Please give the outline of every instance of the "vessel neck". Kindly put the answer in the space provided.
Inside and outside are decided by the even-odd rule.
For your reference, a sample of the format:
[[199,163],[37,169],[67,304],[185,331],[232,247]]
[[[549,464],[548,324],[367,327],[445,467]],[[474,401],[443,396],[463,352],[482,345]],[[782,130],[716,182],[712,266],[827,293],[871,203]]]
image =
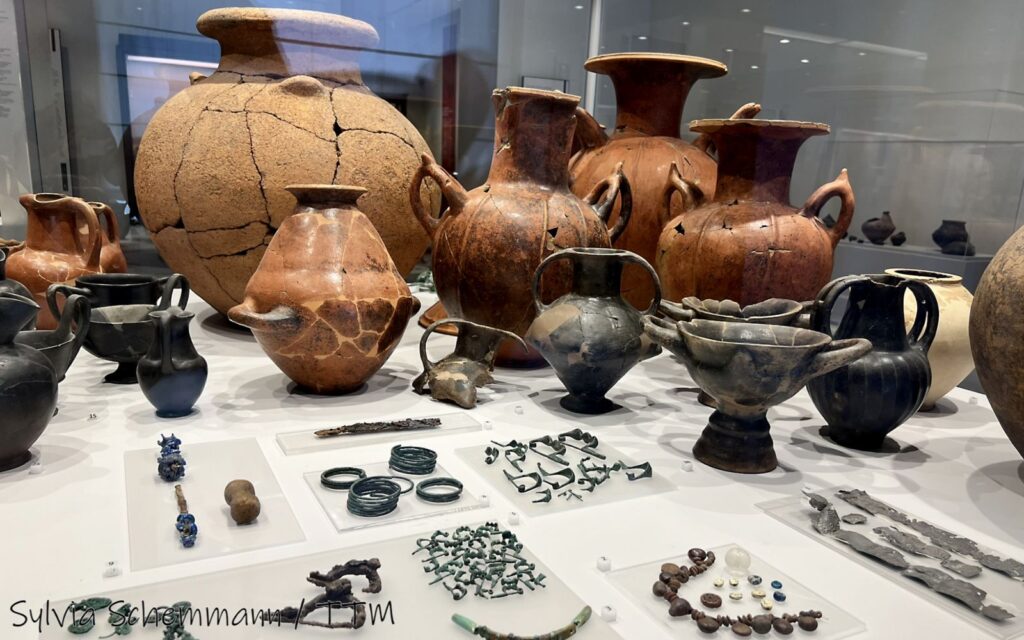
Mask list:
[[733,133],[722,130],[711,134],[719,155],[718,172],[715,200],[719,202],[742,200],[777,202],[789,205],[790,201],[789,194],[792,175],[798,152],[805,139],[801,138],[769,138],[747,133]]
[[618,256],[614,252],[605,254],[574,254],[573,259],[573,294],[590,297],[616,297],[620,295],[621,289],[621,279],[623,266]]
[[664,73],[653,73],[635,64],[618,66],[608,73],[614,87],[617,107],[615,129],[615,136],[645,135],[650,136],[680,137],[680,124],[686,100],[695,80],[690,72],[678,67],[666,69]]
[[909,348],[909,344],[904,317],[904,298],[907,287],[905,282],[894,276],[888,276],[884,281],[870,280],[856,284],[851,287],[847,313],[843,317],[839,329],[836,333],[836,337],[847,338],[865,337],[869,339],[875,351],[904,351]]
[[509,88],[492,93],[496,114],[494,152],[488,178],[488,182],[528,182],[555,190],[568,190],[568,165],[576,119],[575,110],[579,101],[577,97],[561,93],[517,88]]
[[345,185],[290,185],[284,188],[296,198],[296,213],[308,213],[317,214],[333,220],[349,215],[353,209],[357,209],[357,201],[368,190],[361,187]]
[[[83,249],[76,202],[74,198],[60,194],[37,194],[22,196],[21,201],[28,214],[26,218],[26,246],[34,250],[61,253],[81,253]],[[82,201],[81,206],[88,206]]]

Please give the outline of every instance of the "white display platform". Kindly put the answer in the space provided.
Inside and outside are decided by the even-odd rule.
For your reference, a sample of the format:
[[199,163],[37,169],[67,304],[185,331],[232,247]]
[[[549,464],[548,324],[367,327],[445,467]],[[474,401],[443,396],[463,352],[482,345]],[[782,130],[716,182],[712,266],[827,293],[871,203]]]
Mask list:
[[[198,640],[270,640],[282,638],[328,638],[369,637],[382,640],[471,639],[475,636],[459,629],[449,618],[454,611],[499,631],[523,634],[545,633],[567,624],[585,604],[526,548],[523,555],[537,564],[539,570],[547,575],[546,587],[517,596],[488,600],[470,595],[456,602],[441,584],[429,585],[434,576],[423,572],[419,555],[414,556],[416,538],[429,536],[432,531],[355,547],[191,577],[186,581],[163,582],[132,589],[106,591],[102,593],[116,602],[122,600],[141,608],[143,600],[148,608],[171,605],[186,599],[203,621],[185,626]],[[361,629],[325,629],[307,626],[250,623],[240,624],[217,623],[217,609],[224,609],[223,621],[248,614],[253,621],[252,610],[275,611],[285,607],[299,608],[301,603],[322,594],[323,590],[305,581],[311,571],[327,572],[334,566],[353,559],[362,560],[374,557],[380,559],[381,592],[373,595],[361,592],[368,582],[363,576],[350,576],[354,595],[367,604],[367,621]],[[97,638],[110,632],[106,611],[97,616],[97,627],[85,636],[71,636],[67,630],[51,625],[40,637],[50,640],[73,638]],[[614,640],[620,637],[595,614],[576,637],[590,640]],[[136,627],[126,638],[161,638],[156,626]],[[351,619],[351,610],[332,611],[332,619]],[[312,619],[327,621],[327,611],[314,613]],[[57,611],[65,611],[67,601],[51,603]]]
[[[853,636],[865,630],[865,625],[853,615],[761,558],[751,554],[750,575],[758,575],[763,579],[760,587],[770,599],[774,590],[769,584],[775,579],[782,583],[782,592],[786,594],[786,602],[774,602],[771,613],[780,616],[785,613],[796,614],[804,610],[816,610],[822,613],[817,630],[811,634],[795,629],[794,637],[806,636],[822,640],[839,640]],[[652,594],[652,586],[657,581],[661,565],[668,561],[688,568],[692,563],[687,558],[687,548],[680,547],[675,555],[610,572],[609,579],[639,606],[671,628],[675,638],[738,638],[728,627],[722,627],[712,635],[700,632],[693,620],[688,616],[674,618],[668,615],[669,602]],[[769,613],[760,607],[760,600],[751,598],[750,591],[755,588],[749,584],[745,576],[738,576],[740,584],[734,587],[729,584],[730,576],[725,566],[726,552],[735,545],[728,544],[710,549],[716,556],[716,562],[707,572],[690,580],[677,591],[678,595],[687,599],[693,608],[701,610],[710,615],[727,615],[731,617]],[[713,593],[722,598],[722,607],[712,610],[699,604],[702,593]],[[745,597],[741,600],[732,600],[728,595],[734,591],[742,592]],[[719,577],[726,581],[722,587],[714,587],[714,579]],[[782,637],[773,630],[767,637]]]
[[[132,570],[140,570],[266,547],[290,544],[306,539],[255,438],[246,438],[228,441],[182,445],[182,455],[186,462],[186,475],[177,482],[166,482],[157,475],[158,446],[126,452],[124,458]],[[255,522],[241,527],[231,519],[229,507],[223,497],[224,487],[235,478],[251,481],[261,504],[261,513]],[[178,510],[174,487],[180,483],[190,512],[194,515],[199,532],[195,546],[185,549],[180,543],[175,526]]]
[[[303,472],[337,465],[339,449],[287,456],[276,442],[277,434],[354,421],[428,416],[461,411],[410,391],[411,382],[420,371],[418,340],[423,331],[412,322],[392,358],[362,391],[349,396],[327,397],[298,393],[249,336],[231,327],[198,299],[191,331],[196,346],[209,362],[210,379],[193,415],[175,420],[158,419],[137,386],[108,385],[101,378],[115,367],[82,351],[60,388],[59,412],[33,449],[39,473],[27,466],[0,474],[0,519],[4,523],[0,612],[3,640],[38,637],[37,629],[9,609],[20,611],[84,594],[126,592],[151,584],[184,585],[201,573],[238,576],[221,584],[231,593],[249,589],[244,571],[257,565],[325,552],[342,562],[353,556],[346,550],[432,529],[492,519],[506,527],[513,511],[522,522],[515,528],[521,539],[546,566],[597,613],[604,606],[614,607],[619,617],[611,626],[625,639],[670,640],[680,636],[627,597],[595,567],[598,557],[607,556],[615,570],[671,556],[691,545],[739,544],[861,620],[867,629],[856,637],[873,640],[920,638],[990,638],[976,626],[766,515],[757,504],[798,495],[802,486],[850,485],[935,523],[957,523],[957,530],[986,546],[1024,557],[1024,463],[1002,432],[983,396],[958,389],[939,403],[939,413],[916,415],[891,435],[899,450],[887,454],[846,450],[818,435],[823,422],[804,391],[768,413],[782,470],[761,477],[718,472],[693,461],[691,449],[711,410],[696,402],[696,389],[683,367],[666,354],[638,364],[608,395],[624,408],[603,416],[570,415],[557,404],[564,391],[550,370],[498,370],[487,402],[468,412],[484,428],[420,440],[438,452],[447,470],[476,489],[493,489],[491,475],[478,474],[454,453],[462,447],[483,448],[488,441],[524,440],[582,427],[632,460],[646,460],[677,490],[534,518],[497,490],[488,490],[490,508],[339,533],[305,483]],[[181,436],[184,450],[201,443],[255,437],[305,535],[305,541],[138,571],[131,570],[124,454],[133,448],[153,451],[161,432]],[[385,460],[394,439],[345,451],[361,460]],[[430,351],[435,358],[454,345],[454,338],[433,336]],[[115,562],[122,575],[105,579],[108,562]],[[449,602],[446,615],[463,609]],[[433,301],[420,293],[425,309]],[[530,612],[516,609],[525,621]]]
[[[1021,581],[984,567],[976,578],[966,578],[942,567],[938,560],[913,554],[897,549],[912,566],[923,566],[940,570],[955,578],[971,584],[987,593],[983,604],[1000,606],[1016,616],[1004,621],[991,620],[971,610],[960,602],[937,593],[918,580],[907,578],[895,569],[857,552],[853,548],[830,536],[823,536],[813,529],[812,518],[818,514],[804,497],[772,501],[759,505],[766,513],[891,581],[898,586],[926,599],[960,617],[970,624],[1002,640],[1024,636],[1024,586]],[[877,527],[893,527],[900,531],[914,535],[926,543],[930,543],[927,537],[902,524],[881,516],[872,515],[837,497],[836,491],[850,487],[841,486],[825,489],[815,489],[816,493],[831,501],[840,517],[852,513],[864,515],[867,521],[860,525],[840,524],[843,529],[860,533],[885,546],[894,548],[871,531]],[[931,524],[956,534],[963,535],[955,518],[945,517],[938,521],[930,520]],[[983,549],[1000,557],[1024,561],[1008,549]],[[952,558],[980,568],[976,560],[953,553]],[[916,514],[904,512],[911,518],[919,518]]]
[[[348,464],[365,470],[367,476],[379,476],[396,475],[408,479],[415,485],[426,479],[436,477],[455,477],[463,482],[464,488],[459,499],[450,503],[429,503],[416,496],[415,487],[408,493],[401,495],[397,508],[391,513],[377,517],[366,517],[354,515],[347,510],[348,491],[326,489],[321,483],[321,470],[307,472],[303,475],[309,488],[316,497],[326,514],[339,532],[370,527],[382,526],[405,520],[423,518],[479,508],[483,506],[466,483],[466,479],[456,477],[441,464],[437,464],[434,473],[418,476],[396,473],[390,469],[386,461],[369,464]],[[346,481],[355,479],[351,477],[340,477],[339,480]],[[405,483],[398,482],[404,487]]]

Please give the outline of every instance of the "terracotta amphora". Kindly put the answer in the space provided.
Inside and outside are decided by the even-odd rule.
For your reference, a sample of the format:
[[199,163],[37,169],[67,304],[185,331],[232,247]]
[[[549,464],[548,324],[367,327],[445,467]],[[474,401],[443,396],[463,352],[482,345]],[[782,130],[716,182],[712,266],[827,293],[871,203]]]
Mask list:
[[[486,184],[467,192],[449,173],[426,156],[410,187],[410,201],[416,214],[433,239],[433,273],[438,295],[449,315],[524,336],[536,315],[531,288],[534,271],[546,257],[559,250],[572,247],[607,247],[625,230],[632,209],[630,187],[619,165],[582,199],[573,194],[568,187],[568,168],[579,97],[557,92],[511,87],[493,92],[496,117],[494,154]],[[572,278],[570,265],[560,263],[547,270],[540,288],[542,300],[548,302],[569,291]],[[450,208],[435,220],[421,204],[421,180],[428,177],[440,184]],[[507,342],[499,351],[498,365],[541,366],[545,360],[534,350],[520,351],[519,346]],[[609,233],[606,220],[616,199],[621,198],[622,215]]]
[[302,387],[323,394],[340,394],[357,390],[384,364],[401,339],[408,321],[420,306],[392,261],[385,246],[370,220],[358,209],[355,201],[367,191],[361,187],[332,185],[293,185],[286,187],[297,199],[295,213],[283,222],[246,287],[245,301],[229,310],[229,319],[250,328],[263,350],[286,375]]
[[101,272],[106,273],[127,273],[127,262],[121,246],[119,226],[115,213],[110,206],[100,202],[90,202],[88,203],[94,210],[97,217],[105,226],[102,236],[102,245],[100,259]]
[[[659,239],[656,265],[665,298],[674,301],[690,296],[733,301],[744,306],[775,297],[800,301],[814,299],[832,275],[834,248],[849,226],[856,202],[844,168],[837,179],[818,188],[799,210],[789,204],[790,182],[799,147],[810,137],[829,133],[829,125],[794,121],[745,119],[710,119],[691,122],[691,130],[709,135],[719,152],[718,175],[714,198],[707,200],[675,170],[672,189],[703,203],[697,208],[674,218],[666,224]],[[830,230],[816,215],[831,197],[839,197],[842,204],[836,223]]]
[[[94,209],[85,200],[61,194],[41,193],[20,195],[19,201],[27,213],[27,224],[25,248],[10,255],[7,260],[7,276],[27,286],[40,308],[36,324],[37,329],[55,329],[59,322],[47,306],[46,293],[51,284],[68,283],[83,275],[101,271],[100,259],[102,244],[102,232]],[[85,225],[85,232],[80,231],[79,224]]]
[[[614,246],[637,253],[653,265],[655,260],[658,238],[666,222],[694,206],[692,201],[677,198],[665,201],[664,194],[671,180],[670,167],[674,162],[682,175],[709,199],[714,195],[717,171],[710,138],[704,134],[691,143],[680,138],[680,124],[686,99],[695,82],[701,79],[719,77],[727,73],[727,66],[715,60],[683,55],[641,52],[605,54],[588,59],[584,67],[589,71],[609,76],[615,89],[617,108],[615,129],[610,137],[589,113],[579,108],[576,140],[582,147],[570,160],[570,180],[574,193],[582,197],[609,174],[620,161],[633,190],[633,208],[631,222]],[[650,277],[640,268],[629,266],[623,273],[623,297],[636,307],[646,308],[655,294]],[[751,103],[741,107],[733,117],[751,118],[759,112],[761,106]],[[617,208],[612,214],[613,222],[618,214]]]
[[[379,42],[377,31],[366,22],[333,13],[261,7],[227,7],[208,10],[195,22],[198,32],[219,42],[221,54],[217,69],[208,77],[194,74],[191,85],[165,102],[153,116],[140,143],[134,174],[139,212],[162,258],[175,271],[185,274],[198,294],[223,314],[244,299],[246,286],[274,234],[292,212],[294,201],[284,187],[298,183],[361,185],[370,189],[359,205],[379,233],[400,272],[409,273],[424,253],[430,240],[411,214],[407,198],[408,184],[428,146],[420,133],[398,110],[364,85],[358,61],[361,52]],[[424,189],[424,205],[436,213],[440,200],[436,188]]]

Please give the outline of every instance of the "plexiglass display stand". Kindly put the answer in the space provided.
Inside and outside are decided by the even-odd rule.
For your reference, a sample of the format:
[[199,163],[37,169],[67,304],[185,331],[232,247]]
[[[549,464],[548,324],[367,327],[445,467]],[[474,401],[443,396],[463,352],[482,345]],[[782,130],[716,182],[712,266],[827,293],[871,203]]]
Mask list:
[[[157,475],[157,448],[127,451],[124,455],[131,570],[140,570],[261,548],[300,542],[306,539],[256,439],[244,438],[230,441],[182,445],[182,455],[186,461],[186,475],[177,482],[166,482]],[[253,483],[262,510],[256,522],[241,527],[230,518],[230,510],[223,497],[225,485],[234,479],[246,479]],[[195,517],[199,533],[195,547],[185,548],[180,544],[175,526],[178,511],[174,488],[175,484],[181,484],[190,511]]]
[[[366,517],[354,515],[347,510],[348,491],[326,489],[321,483],[321,471],[312,471],[304,474],[304,479],[331,521],[339,532],[389,524],[402,521],[439,515],[479,508],[484,506],[468,488],[464,487],[459,499],[450,503],[432,503],[424,501],[416,495],[415,489],[401,496],[396,509],[390,513],[379,517]],[[397,473],[390,469],[386,462],[359,466],[365,471],[367,476],[382,476],[395,475],[407,479],[415,485],[428,478],[441,477],[453,477],[438,463],[433,474],[418,476]],[[340,476],[339,480],[346,481],[353,478]],[[408,484],[398,481],[404,490]]]
[[[804,610],[817,610],[822,612],[818,628],[812,635],[819,640],[839,640],[865,631],[866,626],[851,614],[827,600],[762,559],[751,554],[751,563],[747,573],[762,577],[762,582],[759,586],[771,600],[773,591],[770,583],[775,580],[781,581],[787,601],[781,603],[775,602],[771,613],[779,616],[785,613],[796,614]],[[652,586],[658,579],[662,564],[669,562],[688,567],[687,550],[681,548],[677,557],[666,558],[612,571],[607,574],[612,583],[648,614],[671,628],[674,637],[691,638],[726,638],[737,637],[729,628],[723,627],[713,634],[704,634],[689,616],[671,617],[668,613],[668,602],[652,593]],[[770,613],[759,606],[760,599],[751,597],[752,586],[744,575],[736,576],[740,584],[730,587],[725,555],[734,545],[729,544],[709,549],[716,554],[716,563],[702,575],[692,578],[677,591],[678,595],[687,599],[693,607],[711,615],[727,615],[734,618],[740,615]],[[722,598],[722,607],[713,610],[700,605],[700,596],[705,593],[712,593]],[[732,600],[728,595],[733,591],[740,591],[744,597],[740,600]],[[724,579],[724,585],[716,588],[713,581],[720,576]],[[784,637],[773,631],[768,637]],[[794,636],[807,634],[797,629]]]
[[[523,555],[547,576],[546,587],[517,596],[490,600],[468,595],[457,602],[440,583],[431,585],[433,574],[424,572],[420,555],[412,555],[418,538],[432,535],[426,530],[420,534],[366,545],[225,571],[103,593],[91,594],[153,608],[188,600],[199,616],[185,629],[199,640],[271,640],[300,637],[349,637],[350,632],[380,640],[470,639],[474,636],[458,628],[449,618],[456,612],[493,629],[527,636],[546,633],[567,625],[585,604],[549,569],[538,562],[526,548]],[[377,557],[380,561],[381,593],[365,594],[366,578],[352,575],[353,595],[368,603],[366,624],[361,630],[324,629],[286,624],[263,625],[253,621],[256,611],[275,611],[285,607],[297,607],[324,592],[305,580],[310,571],[324,572],[351,559],[363,560]],[[595,613],[581,630],[579,636],[588,640],[613,640],[620,636]],[[41,638],[50,640],[71,638],[66,628],[53,625],[45,627]],[[97,614],[97,626],[87,638],[111,634],[105,610]],[[128,637],[161,638],[161,630],[136,626]],[[64,611],[68,601],[52,604],[57,611]],[[313,618],[325,622],[327,612],[318,612]],[[335,611],[333,616],[351,616],[351,611]],[[226,613],[218,619],[218,609]]]
[[[974,612],[959,602],[940,594],[917,581],[904,576],[897,570],[863,555],[834,537],[820,534],[813,528],[812,519],[817,513],[803,496],[770,501],[756,505],[772,517],[823,544],[903,588],[929,600],[937,606],[963,619],[977,629],[1002,640],[1024,636],[1024,587],[1019,581],[985,568],[977,578],[965,579],[942,567],[937,559],[900,552],[909,563],[940,570],[958,579],[962,579],[989,594],[984,603],[1002,606],[1017,616],[999,623]],[[900,530],[917,535],[913,530],[883,517],[872,515],[836,497],[836,491],[850,487],[837,487],[815,492],[831,501],[840,516],[852,513],[864,515],[867,522],[857,525],[841,524],[843,528],[860,533],[885,546],[890,546],[871,532],[875,527],[895,527]],[[951,523],[929,521],[934,525],[956,533],[956,522],[953,518]],[[998,556],[1015,558],[1017,553],[999,551]],[[974,560],[953,554],[954,558],[973,564]],[[908,517],[915,518],[913,514],[907,513]],[[888,503],[888,497],[880,498]]]

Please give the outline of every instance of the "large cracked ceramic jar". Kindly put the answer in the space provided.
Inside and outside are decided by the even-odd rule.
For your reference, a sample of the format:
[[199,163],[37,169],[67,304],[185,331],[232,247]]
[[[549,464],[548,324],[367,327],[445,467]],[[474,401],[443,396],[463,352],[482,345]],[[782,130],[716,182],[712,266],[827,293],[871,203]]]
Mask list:
[[[375,45],[379,38],[371,25],[339,15],[287,9],[227,8],[205,12],[197,21],[197,31],[221,43],[221,59],[217,70],[168,100],[153,117],[141,142],[134,175],[140,213],[162,257],[174,271],[186,274],[198,294],[223,313],[243,300],[245,287],[276,230],[292,212],[294,200],[283,187],[295,183],[363,185],[371,190],[360,205],[377,229],[400,272],[407,274],[426,250],[429,238],[412,214],[406,191],[422,154],[430,154],[427,145],[410,121],[363,85],[357,59],[359,49]],[[423,194],[425,208],[435,212],[440,198],[432,188]]]
[[1024,360],[1024,326],[1021,322],[1021,301],[1024,297],[1024,230],[1018,230],[998,251],[986,269],[976,290],[970,314],[969,333],[972,353],[979,379],[998,421],[1020,455],[1024,457],[1024,378],[1021,374],[1021,364]]
[[[695,206],[695,201],[679,198],[665,200],[672,178],[671,167],[674,162],[684,178],[701,190],[708,200],[714,195],[717,167],[710,138],[704,134],[691,143],[681,138],[680,125],[686,98],[697,80],[723,76],[727,71],[726,64],[710,59],[674,54],[635,52],[599,55],[586,60],[585,68],[590,72],[608,75],[614,86],[617,108],[614,132],[609,138],[594,118],[580,108],[576,137],[582,148],[573,157],[570,164],[572,190],[582,198],[620,163],[633,189],[632,220],[614,246],[639,254],[652,265],[655,260],[659,235],[668,220]],[[622,294],[632,305],[643,308],[650,304],[655,292],[650,277],[640,267],[630,266],[623,273]],[[760,111],[759,105],[751,103],[740,108],[735,117],[752,117]],[[612,220],[619,215],[616,207]]]

